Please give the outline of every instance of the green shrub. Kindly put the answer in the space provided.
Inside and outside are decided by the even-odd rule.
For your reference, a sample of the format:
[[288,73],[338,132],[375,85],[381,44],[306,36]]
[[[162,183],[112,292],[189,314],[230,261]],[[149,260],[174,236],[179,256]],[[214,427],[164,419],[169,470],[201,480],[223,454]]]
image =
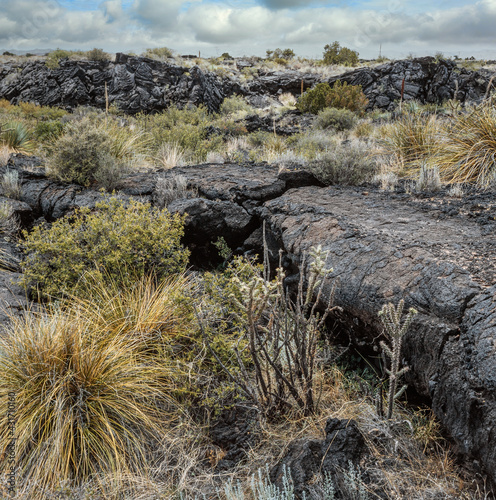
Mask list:
[[326,106],[330,107],[347,109],[355,112],[360,115],[364,114],[368,101],[360,85],[348,85],[347,82],[342,82],[338,79],[334,84],[330,91],[326,94]]
[[97,127],[93,129],[87,126],[86,122],[82,121],[69,124],[66,129],[66,133],[55,142],[52,149],[52,153],[47,162],[48,174],[60,180],[67,182],[74,182],[84,186],[88,186],[95,181],[95,175],[105,158],[111,154],[109,136]]
[[341,47],[339,42],[335,41],[330,46],[329,44],[324,47],[323,61],[325,65],[330,65],[337,64],[335,65],[356,66],[359,61],[358,57],[359,55],[357,51],[354,51],[346,47]]
[[207,109],[203,106],[180,109],[172,105],[161,113],[153,115],[138,115],[137,119],[138,123],[146,133],[150,134],[153,148],[157,150],[165,143],[178,145],[192,161],[204,162],[208,152],[218,150],[222,147],[223,143],[222,137],[218,135],[209,135],[210,128],[214,122],[215,116],[209,115]]
[[41,121],[36,124],[33,134],[35,139],[39,142],[46,142],[53,141],[59,138],[62,134],[64,128],[63,124],[59,121],[49,120],[51,121]]
[[[126,174],[129,169],[129,164],[136,154],[146,151],[147,145],[147,138],[140,129],[132,131],[129,127],[121,127],[113,121],[106,123],[86,119],[70,122],[65,128],[64,134],[48,146],[49,156],[47,162],[48,174],[64,182],[74,182],[87,187],[94,182],[99,182],[107,189],[111,189],[113,182],[106,184],[103,179],[116,179]],[[109,171],[112,166],[113,172]]]
[[355,126],[357,119],[356,115],[351,111],[347,109],[327,108],[320,111],[314,123],[314,126],[319,129],[331,129],[335,131],[343,131],[352,129]]
[[111,278],[122,281],[130,280],[151,272],[161,276],[182,271],[187,264],[189,253],[180,245],[180,240],[183,235],[183,225],[184,217],[169,214],[167,210],[152,209],[149,204],[131,201],[127,204],[117,198],[113,197],[97,204],[95,213],[84,207],[76,211],[74,215],[57,220],[49,228],[45,225],[36,226],[31,233],[24,232],[25,239],[23,246],[25,257],[22,263],[24,274],[23,283],[32,291],[38,291],[42,298],[58,297],[71,290],[85,272],[104,268]]
[[332,89],[328,83],[319,83],[313,88],[304,93],[298,100],[297,107],[301,112],[309,112],[315,114],[327,107],[331,107],[341,109],[347,109],[355,112],[360,115],[364,113],[367,105],[368,101],[360,85],[353,86],[339,80],[334,83]]
[[93,48],[93,49],[89,51],[85,54],[89,61],[106,61],[110,60],[110,55],[99,48]]
[[326,107],[326,99],[331,89],[329,83],[318,83],[315,87],[307,91],[302,95],[298,98],[297,107],[301,112],[307,112],[315,114],[322,110]]
[[360,141],[354,140],[342,144],[338,144],[334,149],[323,154],[317,159],[309,163],[308,168],[320,181],[327,185],[337,184],[350,185],[358,185],[371,180],[376,172],[377,168],[375,160],[368,153],[368,145]]
[[271,50],[267,50],[266,53],[267,59],[273,60],[275,61],[280,60],[284,60],[285,64],[289,60],[293,59],[295,56],[295,54],[293,50],[288,48],[283,50],[282,50],[278,48],[273,51]]
[[73,52],[60,49],[56,49],[48,54],[45,63],[48,68],[53,69],[59,68],[59,63],[61,59],[68,58],[72,55]]

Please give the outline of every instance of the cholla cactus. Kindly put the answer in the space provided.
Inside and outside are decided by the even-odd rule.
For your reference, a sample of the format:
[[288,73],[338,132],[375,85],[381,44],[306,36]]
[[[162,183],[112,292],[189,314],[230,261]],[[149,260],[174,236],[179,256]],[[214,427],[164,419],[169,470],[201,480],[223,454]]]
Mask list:
[[410,308],[402,325],[401,321],[404,305],[404,300],[402,299],[396,308],[392,303],[383,306],[382,310],[378,314],[381,319],[385,329],[385,332],[389,337],[391,341],[391,347],[381,340],[380,344],[383,350],[391,361],[391,366],[390,370],[386,369],[386,372],[389,376],[389,387],[387,403],[388,407],[387,418],[391,420],[393,413],[394,401],[402,395],[408,386],[404,384],[399,391],[396,391],[399,378],[408,371],[408,367],[405,367],[400,370],[399,368],[402,340],[412,321],[417,312],[414,308]]

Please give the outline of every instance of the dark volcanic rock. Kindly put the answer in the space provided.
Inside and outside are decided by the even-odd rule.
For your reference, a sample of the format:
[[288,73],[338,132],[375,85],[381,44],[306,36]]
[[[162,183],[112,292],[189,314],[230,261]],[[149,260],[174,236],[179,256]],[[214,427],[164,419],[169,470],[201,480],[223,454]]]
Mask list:
[[456,98],[461,102],[470,101],[478,102],[484,97],[492,75],[482,72],[475,72],[457,67],[455,61],[445,60],[435,61],[434,57],[425,57],[415,59],[398,61],[386,64],[373,68],[361,68],[329,79],[328,83],[332,84],[338,80],[344,81],[352,85],[361,85],[363,90],[369,101],[369,109],[379,108],[393,110],[400,99],[403,79],[405,80],[403,100],[407,101],[414,99],[422,103],[435,103],[440,104],[446,100]]
[[[218,111],[223,99],[234,94],[244,95],[250,102],[258,107],[264,107],[282,93],[291,93],[296,96],[301,94],[302,84],[305,91],[322,81],[322,75],[290,70],[256,74],[252,80],[242,86],[235,77],[220,77],[212,72],[204,72],[197,66],[187,68],[142,57],[133,57],[118,53],[114,61],[79,61],[61,60],[59,68],[49,69],[42,60],[22,64],[10,62],[0,66],[0,96],[14,103],[29,101],[44,105],[58,106],[71,110],[80,105],[89,105],[103,109],[105,105],[105,84],[107,85],[109,102],[114,103],[125,113],[154,112],[162,110],[173,104],[180,106],[204,104],[210,111]],[[460,68],[452,61],[442,60],[437,62],[431,57],[393,62],[372,68],[364,67],[329,79],[329,84],[341,79],[351,84],[360,84],[370,101],[369,108],[393,109],[400,98],[403,78],[405,79],[404,100],[416,99],[422,102],[439,103],[455,96],[461,101],[480,101],[485,94],[492,75],[483,71],[475,72]],[[238,68],[247,66],[238,60]]]
[[[402,359],[410,368],[405,381],[419,393],[431,401],[434,412],[457,443],[460,451],[478,461],[496,482],[496,284],[495,242],[496,222],[496,202],[494,193],[471,191],[462,199],[449,198],[446,193],[412,196],[400,191],[389,193],[368,187],[366,192],[361,188],[321,187],[311,175],[301,170],[280,172],[274,166],[222,164],[175,168],[169,171],[131,176],[120,183],[120,195],[155,200],[157,178],[178,175],[185,177],[189,188],[197,192],[197,197],[174,201],[169,208],[188,214],[187,239],[200,250],[219,236],[227,237],[233,248],[244,246],[243,250],[260,251],[262,222],[266,224],[267,241],[275,256],[280,248],[284,250],[288,279],[294,277],[303,255],[312,246],[320,245],[329,252],[328,263],[339,280],[334,302],[344,310],[332,319],[341,323],[357,345],[369,349],[376,345],[382,328],[377,316],[384,303],[405,299],[407,307],[414,306],[419,312],[405,338]],[[31,207],[34,219],[41,215],[51,220],[81,205],[92,206],[103,194],[46,179],[42,169],[31,171],[19,170],[22,184],[22,200]],[[330,291],[330,285],[321,298],[324,304]]]
[[218,417],[210,427],[210,435],[214,444],[222,448],[225,453],[223,457],[218,463],[216,469],[220,471],[230,469],[238,465],[241,461],[245,459],[249,450],[256,444],[260,431],[258,415],[258,410],[237,406],[231,409],[226,410]]
[[107,84],[109,102],[117,104],[120,109],[127,113],[150,112],[162,110],[172,104],[180,106],[204,104],[210,111],[217,111],[225,96],[237,91],[238,87],[233,82],[225,84],[213,73],[204,73],[198,66],[189,69],[145,58],[127,56],[118,53],[115,62],[103,61],[78,61],[62,60],[58,69],[48,69],[43,61],[30,62],[24,65],[6,64],[0,69],[0,98],[7,98],[13,103],[28,101],[43,105],[59,106],[71,110],[80,105],[89,105],[101,108],[105,108],[105,84]]
[[288,451],[281,461],[270,470],[270,480],[279,487],[283,487],[283,479],[285,471],[289,471],[294,487],[295,492],[300,499],[304,492],[308,492],[309,485],[314,481],[316,476],[321,475],[330,477],[335,485],[339,484],[339,478],[343,471],[348,471],[350,462],[357,470],[359,461],[366,449],[364,439],[359,430],[355,421],[351,420],[341,420],[332,418],[327,421],[325,432],[326,436],[325,440],[309,439],[303,438],[290,443]]

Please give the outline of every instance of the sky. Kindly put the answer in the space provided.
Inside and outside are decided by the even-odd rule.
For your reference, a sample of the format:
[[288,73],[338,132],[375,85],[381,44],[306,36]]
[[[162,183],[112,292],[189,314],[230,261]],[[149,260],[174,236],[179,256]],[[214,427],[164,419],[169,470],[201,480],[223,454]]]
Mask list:
[[358,52],[361,58],[371,59],[381,55],[395,59],[413,56],[435,55],[440,52],[447,56],[471,57],[496,60],[496,0],[443,0],[437,1],[409,0],[201,0],[0,0],[0,49],[56,49],[86,50],[97,47],[112,53],[120,51],[140,53],[147,48],[167,46],[179,54],[199,54],[209,58],[227,52],[234,56],[265,55],[267,49],[291,48],[299,57],[322,58],[324,46],[335,41]]

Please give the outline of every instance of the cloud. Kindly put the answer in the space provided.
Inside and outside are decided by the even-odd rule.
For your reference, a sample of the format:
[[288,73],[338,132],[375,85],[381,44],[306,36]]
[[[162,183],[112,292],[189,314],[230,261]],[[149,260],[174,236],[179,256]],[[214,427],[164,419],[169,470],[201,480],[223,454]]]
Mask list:
[[226,51],[236,55],[265,54],[266,49],[291,48],[299,55],[319,57],[325,44],[337,40],[343,45],[359,51],[362,57],[375,57],[381,43],[384,53],[392,57],[400,57],[412,52],[423,54],[439,51],[449,54],[464,52],[470,55],[484,50],[488,57],[494,57],[490,51],[496,40],[493,27],[496,23],[496,0],[453,0],[434,3],[424,0],[357,0],[353,1],[251,0],[102,0],[96,8],[94,2],[78,2],[78,9],[65,7],[56,0],[0,0],[0,48],[77,48],[86,49],[97,46],[109,51],[131,50],[139,51],[152,46],[168,46],[182,53],[202,50],[202,54],[213,55]]
[[136,0],[132,7],[132,11],[135,15],[135,19],[156,30],[168,29],[175,26],[182,6],[184,2],[181,0]]

